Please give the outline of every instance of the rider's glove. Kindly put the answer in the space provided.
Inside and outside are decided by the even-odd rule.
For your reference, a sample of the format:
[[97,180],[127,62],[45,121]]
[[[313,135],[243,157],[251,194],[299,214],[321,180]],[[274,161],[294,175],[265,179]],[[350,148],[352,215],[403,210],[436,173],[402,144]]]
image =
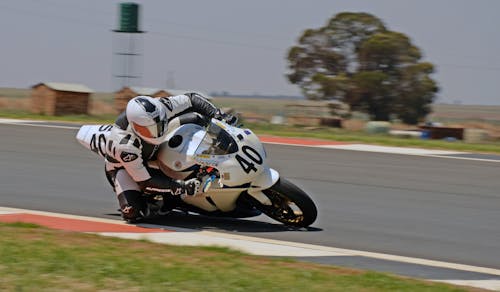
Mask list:
[[163,188],[147,187],[144,189],[149,193],[157,194],[159,195],[170,194],[175,196],[180,195],[186,195],[191,196],[196,194],[200,191],[201,181],[195,178],[184,181],[185,180],[175,180],[170,182],[168,187]]
[[222,121],[225,122],[230,125],[235,126],[238,121],[238,117],[224,112],[219,109],[215,115],[214,118]]

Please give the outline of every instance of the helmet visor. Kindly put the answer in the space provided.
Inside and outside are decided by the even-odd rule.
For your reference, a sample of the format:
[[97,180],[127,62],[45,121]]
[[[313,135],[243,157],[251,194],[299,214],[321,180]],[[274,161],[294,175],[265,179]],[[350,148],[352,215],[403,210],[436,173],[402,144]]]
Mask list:
[[161,121],[158,122],[152,125],[146,126],[140,125],[132,121],[132,125],[135,131],[141,136],[147,138],[157,138],[163,135],[165,128],[165,122]]

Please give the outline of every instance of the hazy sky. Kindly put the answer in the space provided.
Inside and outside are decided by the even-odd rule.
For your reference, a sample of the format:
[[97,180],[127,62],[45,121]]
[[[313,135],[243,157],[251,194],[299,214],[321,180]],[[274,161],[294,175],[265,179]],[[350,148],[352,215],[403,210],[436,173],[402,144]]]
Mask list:
[[285,76],[287,70],[286,55],[289,48],[297,43],[297,39],[305,29],[322,27],[334,14],[346,11],[371,13],[383,20],[389,29],[405,33],[424,54],[424,60],[436,64],[437,72],[434,76],[441,89],[437,102],[450,102],[460,101],[465,104],[500,104],[500,1],[492,0],[367,0],[363,1],[345,0],[259,0],[245,1],[229,0],[115,1],[93,0],[0,0],[0,87],[28,87],[42,81],[83,83],[97,91],[114,91],[112,75],[113,37],[112,29],[118,28],[118,5],[123,2],[141,3],[141,29],[148,31],[143,36],[143,55],[142,86],[164,88],[174,83],[176,88],[241,93],[300,95],[299,89],[294,85],[289,84]]

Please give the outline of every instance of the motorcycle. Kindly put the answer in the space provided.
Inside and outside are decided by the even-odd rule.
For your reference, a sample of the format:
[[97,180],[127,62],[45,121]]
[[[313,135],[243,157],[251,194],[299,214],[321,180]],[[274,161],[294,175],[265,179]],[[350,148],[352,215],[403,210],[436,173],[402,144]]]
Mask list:
[[[302,190],[266,164],[267,154],[258,137],[249,129],[239,128],[216,119],[211,119],[206,126],[195,124],[185,124],[172,130],[167,136],[158,153],[158,160],[148,163],[148,167],[160,169],[167,177],[184,180],[196,177],[202,181],[200,191],[193,196],[180,195],[176,201],[176,209],[186,212],[191,212],[211,216],[242,218],[257,216],[262,213],[286,225],[300,227],[307,227],[315,221],[317,216],[317,209],[311,198]],[[82,125],[76,137],[83,146],[104,157],[107,137],[114,125]],[[145,190],[144,196],[151,210],[159,210],[163,204],[161,196],[157,192]]]

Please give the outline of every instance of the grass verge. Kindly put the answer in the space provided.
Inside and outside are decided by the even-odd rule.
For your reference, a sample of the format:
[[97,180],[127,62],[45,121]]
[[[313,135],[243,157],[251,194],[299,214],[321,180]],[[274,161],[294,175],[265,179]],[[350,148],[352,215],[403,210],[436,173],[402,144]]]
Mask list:
[[[252,129],[256,133],[262,135],[271,135],[289,137],[293,137],[312,138],[357,143],[371,144],[389,146],[412,147],[471,152],[500,154],[500,143],[496,142],[476,144],[459,141],[450,142],[437,140],[425,140],[417,138],[405,138],[379,134],[368,134],[361,131],[351,131],[343,129],[329,128],[317,128],[279,125],[256,123],[245,123],[245,127]],[[83,123],[113,123],[117,115],[107,115],[93,116],[85,115],[55,116],[37,115],[25,112],[0,110],[0,118],[26,119]]]
[[0,284],[0,291],[96,291],[100,290],[141,291],[441,291],[475,291],[448,285],[414,280],[378,273],[326,266],[283,259],[273,259],[252,256],[222,248],[206,247],[183,247],[162,245],[144,241],[132,241],[89,234],[74,233],[48,229],[31,224],[17,223],[10,224],[0,223],[0,270],[2,277]]

